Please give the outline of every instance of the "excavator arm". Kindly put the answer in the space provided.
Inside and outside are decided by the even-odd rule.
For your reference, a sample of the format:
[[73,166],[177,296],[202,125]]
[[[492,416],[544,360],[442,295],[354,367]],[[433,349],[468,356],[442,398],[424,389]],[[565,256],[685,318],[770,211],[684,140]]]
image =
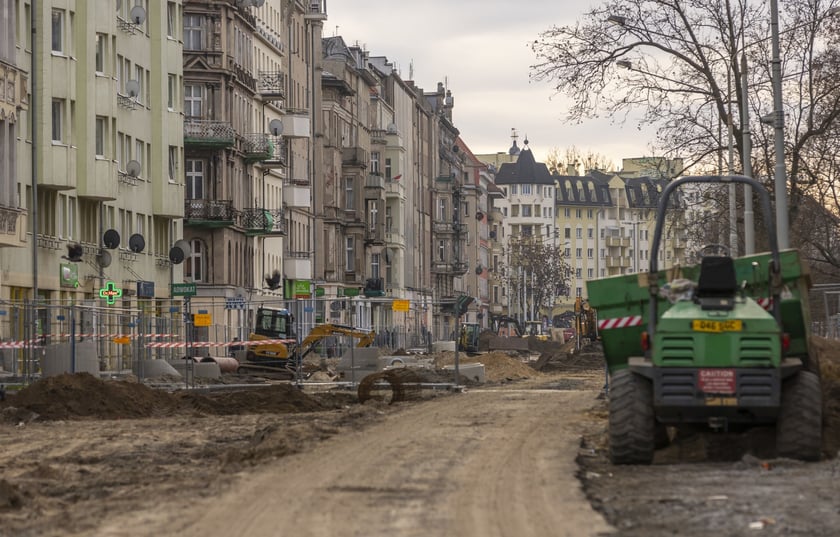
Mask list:
[[309,334],[301,343],[301,359],[314,349],[315,344],[327,337],[335,335],[347,335],[358,339],[357,347],[365,347],[369,346],[373,343],[376,333],[372,330],[362,329],[347,325],[329,324],[324,324],[313,327]]

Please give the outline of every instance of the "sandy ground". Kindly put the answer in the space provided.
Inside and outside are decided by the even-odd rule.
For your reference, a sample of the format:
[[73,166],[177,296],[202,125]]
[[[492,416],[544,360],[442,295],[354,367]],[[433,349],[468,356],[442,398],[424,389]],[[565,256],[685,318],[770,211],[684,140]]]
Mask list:
[[[0,404],[0,536],[103,535],[311,535],[606,536],[804,535],[823,537],[838,535],[837,480],[840,475],[840,362],[837,344],[821,341],[825,415],[825,460],[809,464],[769,458],[764,452],[766,436],[761,430],[737,440],[725,461],[709,461],[704,452],[709,439],[699,435],[684,438],[657,453],[656,463],[648,467],[613,467],[606,459],[606,405],[599,397],[604,377],[597,352],[570,356],[548,344],[538,371],[520,358],[494,353],[460,359],[485,363],[488,382],[461,390],[424,390],[392,405],[375,399],[359,404],[355,391],[301,389],[282,383],[240,390],[230,385],[207,390],[166,391],[135,382],[98,380],[88,375],[68,375],[42,380]],[[438,365],[452,362],[451,353],[436,356]]]
[[[57,376],[35,383],[0,405],[0,466],[0,535],[276,535],[288,533],[325,536],[350,535],[545,535],[548,528],[573,521],[569,535],[590,535],[609,526],[589,505],[574,474],[579,438],[601,379],[596,359],[586,364],[578,357],[566,357],[565,374],[538,372],[520,358],[496,353],[461,358],[463,363],[479,360],[486,364],[487,383],[467,386],[463,391],[439,389],[410,392],[407,400],[390,405],[374,399],[359,405],[355,391],[299,388],[287,383],[243,389],[227,384],[199,390],[169,392],[130,381],[103,381],[86,374]],[[453,362],[452,352],[436,356],[439,367]],[[551,506],[561,497],[568,509],[560,513]],[[509,490],[518,490],[516,502],[511,500]],[[543,484],[532,490],[534,476]]]

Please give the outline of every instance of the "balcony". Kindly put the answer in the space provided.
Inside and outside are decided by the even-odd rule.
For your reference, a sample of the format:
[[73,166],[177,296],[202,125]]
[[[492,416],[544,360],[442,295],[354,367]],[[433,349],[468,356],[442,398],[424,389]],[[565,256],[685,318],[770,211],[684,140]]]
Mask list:
[[225,121],[208,120],[186,119],[184,122],[184,145],[199,148],[208,148],[213,149],[231,147],[235,144],[235,132],[231,124]]
[[283,202],[288,207],[310,207],[311,191],[311,186],[309,182],[304,180],[294,180],[284,184],[283,189]]
[[0,247],[21,247],[25,246],[24,238],[26,234],[25,226],[27,213],[20,208],[4,207],[0,206]]
[[215,200],[187,199],[185,202],[185,208],[184,215],[185,225],[203,227],[217,228],[230,226],[234,224],[235,214],[233,207],[233,202],[229,200]]
[[365,188],[369,188],[383,190],[385,189],[385,180],[383,176],[375,174],[367,174],[365,181]]
[[388,246],[392,246],[405,247],[405,235],[401,233],[394,231],[386,231],[384,237],[385,237],[385,241]]
[[366,245],[385,245],[385,237],[380,225],[375,227],[370,227],[365,230],[365,234],[364,239]]
[[385,184],[386,193],[386,197],[396,197],[403,200],[406,199],[406,195],[404,182],[402,180],[390,179],[386,179]]
[[286,236],[286,222],[283,210],[279,209],[271,211],[263,208],[246,208],[239,213],[240,225],[248,236],[267,235],[282,236]]
[[368,164],[368,152],[364,148],[358,147],[345,147],[341,149],[342,157],[342,165],[367,166]]
[[627,268],[631,266],[631,261],[629,257],[606,257],[606,266],[609,268]]
[[274,156],[274,137],[266,134],[258,133],[250,133],[241,135],[240,139],[241,149],[246,162],[256,162],[268,160]]
[[310,20],[320,20],[322,21],[327,19],[326,0],[308,0],[308,8],[304,16],[305,19]]
[[437,176],[435,180],[438,182],[450,183],[454,181],[455,175],[456,174],[452,173],[448,175],[441,175]]
[[625,247],[625,248],[630,246],[630,238],[626,237],[606,237],[606,246],[609,247]]
[[283,129],[282,135],[287,138],[309,138],[311,135],[311,123],[308,110],[296,110],[288,109],[282,119]]
[[287,251],[284,256],[283,265],[283,272],[286,279],[305,280],[312,280],[312,265],[309,252]]
[[265,99],[285,99],[286,75],[283,71],[259,71],[257,79],[258,80],[257,87],[259,94]]

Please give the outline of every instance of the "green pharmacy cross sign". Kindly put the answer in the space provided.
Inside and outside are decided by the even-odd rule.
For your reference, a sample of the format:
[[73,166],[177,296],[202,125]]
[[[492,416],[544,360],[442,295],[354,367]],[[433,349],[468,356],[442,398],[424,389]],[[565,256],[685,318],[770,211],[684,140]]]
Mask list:
[[106,299],[108,305],[112,305],[115,303],[116,299],[122,297],[122,289],[116,287],[113,281],[108,281],[105,287],[99,290],[99,297]]

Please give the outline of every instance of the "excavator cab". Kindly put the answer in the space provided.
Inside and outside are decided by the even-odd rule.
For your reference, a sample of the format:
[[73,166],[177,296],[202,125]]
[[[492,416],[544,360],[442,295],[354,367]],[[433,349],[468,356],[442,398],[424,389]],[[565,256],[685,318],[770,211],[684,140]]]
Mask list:
[[470,353],[479,353],[479,338],[480,328],[477,323],[462,323],[458,343],[458,350]]
[[294,317],[285,309],[258,308],[255,323],[255,329],[254,333],[272,339],[294,339],[296,336],[294,325]]

